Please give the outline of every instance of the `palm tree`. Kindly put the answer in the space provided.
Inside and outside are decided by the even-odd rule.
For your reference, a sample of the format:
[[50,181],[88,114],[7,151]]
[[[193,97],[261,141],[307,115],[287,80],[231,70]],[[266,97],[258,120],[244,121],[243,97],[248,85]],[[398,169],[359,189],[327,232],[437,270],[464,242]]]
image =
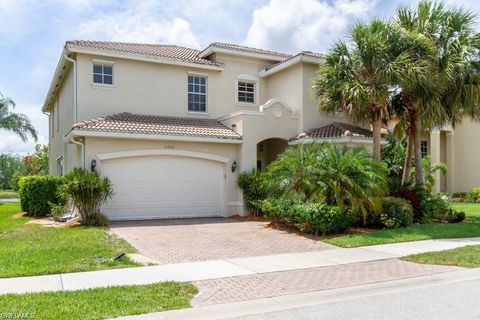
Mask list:
[[425,182],[423,173],[420,140],[421,130],[439,127],[448,123],[457,124],[461,119],[463,114],[468,114],[476,118],[480,118],[479,102],[478,73],[475,69],[479,56],[479,35],[474,32],[474,16],[467,11],[460,9],[446,9],[443,3],[436,3],[425,1],[421,1],[416,8],[403,8],[398,11],[396,22],[403,31],[415,38],[424,40],[432,44],[432,51],[425,48],[412,52],[419,61],[424,61],[430,65],[430,82],[398,82],[401,89],[400,95],[404,108],[401,118],[407,129],[408,145],[402,183],[407,184],[409,180],[412,156],[414,155],[415,165],[415,179],[417,185],[423,186]]
[[269,191],[277,196],[306,201],[312,200],[322,192],[318,183],[318,168],[321,154],[322,144],[312,143],[314,144],[300,144],[296,147],[287,148],[275,161],[270,164],[265,174],[265,180]]
[[23,142],[26,142],[29,135],[33,137],[36,142],[37,140],[37,132],[33,126],[31,122],[26,115],[20,114],[10,111],[10,106],[12,109],[15,107],[15,103],[10,98],[4,97],[0,92],[0,129],[3,129],[14,132],[16,134],[21,138]]
[[387,114],[387,104],[392,92],[394,83],[400,79],[405,82],[415,80],[418,72],[425,71],[417,65],[417,61],[407,52],[399,52],[397,43],[401,40],[402,34],[393,25],[380,20],[374,20],[366,24],[355,24],[349,33],[350,43],[338,42],[326,55],[313,84],[313,91],[319,102],[319,111],[330,112],[341,110],[350,121],[361,124],[366,122],[371,125],[373,133],[373,154],[376,161],[380,161],[381,151],[381,132],[382,122]]
[[297,147],[288,149],[277,158],[267,169],[265,179],[268,184],[268,190],[274,195],[302,201],[324,201],[329,204],[338,205],[341,211],[345,213],[347,205],[351,205],[361,210],[365,218],[368,211],[375,208],[376,201],[386,190],[385,164],[372,160],[372,154],[362,147],[352,148],[345,146],[338,146],[332,143],[314,143],[310,144],[301,144]]
[[328,143],[323,146],[321,160],[319,164],[318,177],[318,183],[326,194],[333,195],[341,212],[345,212],[347,203],[360,210],[365,225],[368,212],[377,210],[380,204],[379,200],[385,193],[387,189],[386,168],[384,163],[373,160],[371,154],[363,147],[350,148],[346,146],[340,146],[332,143]]

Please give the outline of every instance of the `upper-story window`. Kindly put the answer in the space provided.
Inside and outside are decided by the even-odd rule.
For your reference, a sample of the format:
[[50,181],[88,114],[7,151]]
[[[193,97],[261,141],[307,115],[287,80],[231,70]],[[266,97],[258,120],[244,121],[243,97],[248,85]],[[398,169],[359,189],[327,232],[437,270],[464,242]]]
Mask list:
[[247,74],[237,75],[235,82],[236,89],[236,103],[241,105],[246,104],[256,104],[257,102],[258,88],[257,83],[258,85],[258,78],[252,75]]
[[93,84],[109,85],[113,85],[113,64],[111,63],[95,62],[93,64]]
[[245,103],[255,103],[255,84],[254,82],[250,82],[239,80],[238,83],[238,102]]
[[207,112],[207,77],[199,75],[194,75],[188,74],[188,112]]

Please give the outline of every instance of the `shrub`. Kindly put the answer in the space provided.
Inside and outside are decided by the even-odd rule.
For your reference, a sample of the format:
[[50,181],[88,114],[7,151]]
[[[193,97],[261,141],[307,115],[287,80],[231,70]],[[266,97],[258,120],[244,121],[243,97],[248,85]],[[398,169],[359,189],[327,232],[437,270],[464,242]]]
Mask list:
[[338,205],[341,211],[346,212],[351,205],[357,207],[364,216],[371,209],[377,206],[376,199],[387,191],[385,173],[386,169],[385,164],[373,160],[371,152],[362,147],[350,148],[346,146],[341,146],[328,142],[323,143],[301,144],[295,147],[288,148],[273,162],[269,166],[266,173],[266,181],[270,195],[279,198],[288,198],[305,202],[324,202],[330,205]]
[[478,203],[480,203],[480,186],[478,187],[473,188],[469,194],[469,200],[471,200],[471,202]]
[[425,202],[428,197],[428,193],[425,189],[421,188],[407,189],[409,188],[402,188],[390,191],[390,197],[395,197],[402,198],[408,201],[412,206],[414,215],[412,219],[416,222],[423,223],[425,219],[427,207],[426,209],[426,202]]
[[442,194],[438,194],[430,197],[426,201],[426,217],[430,220],[438,222],[449,223],[457,223],[463,221],[465,218],[465,212],[457,211],[450,207],[448,201],[448,197]]
[[413,222],[413,208],[411,204],[406,200],[402,198],[392,197],[384,197],[382,200],[382,210],[380,216],[380,221],[383,226],[387,228],[392,228],[405,227],[410,226]]
[[101,178],[98,173],[76,168],[76,169],[64,176],[64,182],[60,188],[59,193],[63,199],[68,200],[77,209],[84,224],[91,226],[103,226],[107,224],[107,220],[100,212],[100,207],[106,200],[112,196],[113,192],[111,184],[108,178]]
[[452,198],[459,199],[465,199],[467,196],[467,192],[456,192],[452,194]]
[[57,204],[53,203],[49,203],[51,207],[51,213],[53,220],[58,222],[62,220],[61,219],[62,215],[66,213],[68,211],[68,207],[66,203],[62,201],[62,203]]
[[271,217],[276,221],[297,229],[304,233],[309,233],[318,235],[322,235],[343,232],[352,225],[355,218],[353,214],[347,213],[341,213],[337,206],[330,206],[323,203],[301,203],[283,199],[277,200],[270,198],[261,202],[262,204],[262,211],[267,215]]
[[62,182],[62,177],[44,175],[42,176],[26,176],[19,179],[19,194],[22,210],[33,216],[39,216],[49,214],[51,211],[51,204],[57,204],[61,202],[60,198],[57,193],[57,191]]
[[237,179],[237,183],[238,187],[242,190],[244,200],[246,204],[248,210],[252,213],[259,214],[259,201],[265,199],[266,195],[266,189],[263,183],[262,173],[257,170],[253,170],[249,172],[243,172],[238,175]]

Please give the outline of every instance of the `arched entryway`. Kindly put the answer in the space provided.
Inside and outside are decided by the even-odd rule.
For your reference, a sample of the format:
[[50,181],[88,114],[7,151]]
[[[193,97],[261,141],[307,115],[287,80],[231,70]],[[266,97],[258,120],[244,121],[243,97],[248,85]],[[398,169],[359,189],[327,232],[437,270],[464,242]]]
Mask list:
[[257,144],[257,162],[256,169],[262,171],[266,169],[270,163],[276,159],[278,155],[284,151],[288,146],[288,141],[284,139],[278,138],[269,138],[271,139],[266,139],[262,141]]

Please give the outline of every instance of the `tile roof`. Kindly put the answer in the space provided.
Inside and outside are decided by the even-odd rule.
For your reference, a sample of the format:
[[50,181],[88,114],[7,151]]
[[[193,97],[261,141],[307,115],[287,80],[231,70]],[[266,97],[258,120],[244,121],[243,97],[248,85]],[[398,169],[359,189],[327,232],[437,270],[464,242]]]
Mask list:
[[177,46],[175,45],[153,44],[132,43],[97,41],[76,40],[66,41],[66,48],[86,48],[114,52],[128,53],[146,56],[147,57],[158,57],[183,61],[186,62],[197,63],[209,65],[220,66],[220,64],[207,59],[200,58],[199,55],[200,51],[195,49]]
[[281,58],[285,58],[286,59],[291,57],[291,55],[285,53],[274,51],[245,46],[234,44],[225,43],[219,42],[215,42],[213,43],[212,43],[206,48],[202,51],[206,51],[209,48],[213,47],[231,50],[244,52],[258,54],[262,54],[274,56]]
[[294,55],[293,55],[286,59],[270,66],[264,70],[269,70],[280,65],[292,60],[297,57],[301,56],[306,57],[317,59],[319,59],[323,58],[324,55],[320,53],[309,51],[302,51],[298,53]]
[[332,123],[332,124],[318,128],[313,129],[305,133],[302,133],[295,137],[290,140],[292,141],[296,140],[300,141],[308,139],[319,139],[352,138],[372,138],[372,133],[370,130],[349,124],[337,122]]
[[182,136],[238,140],[242,139],[241,135],[230,129],[217,120],[213,119],[205,119],[191,118],[145,115],[134,114],[126,112],[108,116],[80,122],[73,126],[72,130],[91,131],[125,133],[161,135]]

